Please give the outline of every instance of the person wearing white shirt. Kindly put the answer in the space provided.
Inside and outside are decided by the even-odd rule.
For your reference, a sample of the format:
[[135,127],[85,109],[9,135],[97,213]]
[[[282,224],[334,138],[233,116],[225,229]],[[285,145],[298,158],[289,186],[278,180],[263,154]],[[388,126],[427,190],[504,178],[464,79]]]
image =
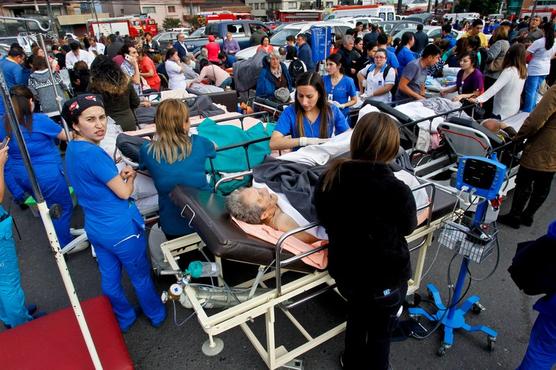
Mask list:
[[505,58],[502,71],[495,83],[482,94],[476,98],[467,99],[471,102],[484,103],[493,97],[493,115],[503,120],[518,113],[519,111],[521,95],[527,75],[526,58],[525,56],[526,52],[524,45],[520,43],[516,43],[510,47]]
[[555,32],[553,23],[549,22],[544,27],[544,37],[537,40],[532,43],[527,50],[527,55],[532,57],[528,65],[528,76],[525,83],[524,92],[524,97],[523,112],[530,112],[535,108],[537,101],[538,89],[546,77],[550,72],[551,60],[556,54]]
[[387,64],[387,54],[385,49],[378,49],[375,53],[374,59],[375,63],[371,64],[359,71],[357,76],[359,81],[360,81],[361,91],[366,97],[377,101],[381,101],[386,103],[391,102],[392,96],[390,90],[394,87],[396,75],[395,69]]
[[89,67],[89,69],[95,57],[95,56],[87,51],[80,49],[80,46],[78,42],[71,42],[70,45],[71,51],[66,54],[66,69],[73,69],[73,66],[79,61],[85,61]]
[[177,89],[186,89],[186,73],[190,77],[194,78],[198,76],[190,67],[185,64],[181,62],[178,51],[172,48],[167,51],[166,55],[165,64],[166,73],[168,77],[168,87],[170,90]]
[[105,45],[96,41],[96,37],[95,39],[94,37],[90,39],[90,46],[88,50],[91,53],[96,56],[97,55],[104,55],[105,49]]

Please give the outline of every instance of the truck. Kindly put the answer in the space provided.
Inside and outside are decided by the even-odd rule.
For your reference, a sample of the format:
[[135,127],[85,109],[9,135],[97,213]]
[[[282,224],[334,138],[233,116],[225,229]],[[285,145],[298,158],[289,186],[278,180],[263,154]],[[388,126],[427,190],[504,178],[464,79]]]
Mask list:
[[185,43],[188,52],[195,54],[199,52],[201,48],[207,44],[209,35],[215,35],[218,39],[217,41],[222,48],[223,40],[228,32],[232,33],[233,37],[238,43],[241,49],[251,46],[251,37],[255,30],[260,29],[268,35],[270,34],[270,29],[263,22],[252,20],[234,20],[230,21],[224,21],[208,23],[205,28],[204,35],[200,37],[192,37],[186,38]]
[[324,20],[337,19],[344,17],[378,17],[385,21],[391,21],[395,20],[396,15],[394,6],[390,5],[339,5],[327,10],[327,14]]
[[323,10],[276,10],[275,15],[277,20],[283,23],[301,22],[314,21],[321,21],[323,18]]
[[128,35],[133,38],[142,35],[147,32],[154,36],[158,33],[158,27],[154,19],[148,17],[134,16],[127,16],[123,17],[104,18],[96,19],[89,19],[87,22],[88,33],[98,37],[102,34],[106,36],[117,32],[122,36]]

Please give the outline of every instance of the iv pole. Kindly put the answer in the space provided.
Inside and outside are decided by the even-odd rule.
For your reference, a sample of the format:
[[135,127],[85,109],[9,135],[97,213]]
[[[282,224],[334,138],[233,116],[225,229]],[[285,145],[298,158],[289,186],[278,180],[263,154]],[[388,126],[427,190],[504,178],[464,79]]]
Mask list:
[[9,118],[11,129],[17,141],[29,178],[37,205],[51,248],[55,255],[56,262],[61,275],[84,340],[94,366],[96,370],[102,370],[102,366],[86,321],[65,260],[63,256],[57,236],[55,232],[50,213],[39,186],[37,180],[34,170],[31,163],[29,153],[19,127],[14,108],[3,73],[0,70],[0,88],[6,112]]

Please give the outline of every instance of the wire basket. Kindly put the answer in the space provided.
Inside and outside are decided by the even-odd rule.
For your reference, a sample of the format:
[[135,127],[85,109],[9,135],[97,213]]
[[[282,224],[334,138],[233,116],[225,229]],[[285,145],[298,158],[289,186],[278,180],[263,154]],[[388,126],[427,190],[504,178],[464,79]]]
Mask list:
[[458,223],[451,221],[446,221],[441,229],[438,241],[440,245],[449,249],[457,251],[458,254],[468,257],[472,262],[481,263],[493,252],[496,241],[498,231],[491,226],[488,231],[481,228],[473,228],[465,225],[471,225],[471,222]]

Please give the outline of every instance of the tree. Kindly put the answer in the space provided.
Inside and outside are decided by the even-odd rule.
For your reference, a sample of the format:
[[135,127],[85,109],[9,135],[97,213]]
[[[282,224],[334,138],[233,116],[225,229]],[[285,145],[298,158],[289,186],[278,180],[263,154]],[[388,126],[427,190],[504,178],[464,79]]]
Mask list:
[[176,28],[180,26],[180,20],[175,18],[170,18],[168,17],[163,20],[163,25],[162,25],[165,30],[170,30],[168,29]]
[[497,12],[499,5],[499,0],[460,0],[455,7],[455,12],[476,12],[485,15],[495,13]]

